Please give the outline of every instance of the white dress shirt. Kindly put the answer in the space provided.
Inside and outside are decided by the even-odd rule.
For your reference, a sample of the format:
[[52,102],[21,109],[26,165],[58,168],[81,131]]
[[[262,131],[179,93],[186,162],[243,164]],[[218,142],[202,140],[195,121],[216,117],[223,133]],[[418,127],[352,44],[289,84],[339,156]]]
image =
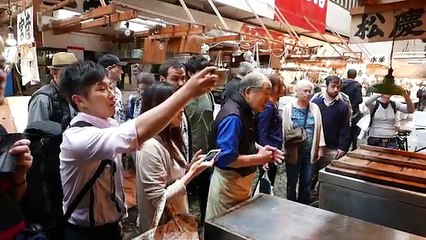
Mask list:
[[[137,133],[134,119],[117,126],[117,122],[111,118],[107,120],[101,119],[81,112],[71,121],[71,125],[77,122],[82,121],[90,123],[95,126],[85,127],[76,127],[68,128],[63,134],[63,141],[61,145],[60,160],[60,168],[61,178],[64,196],[63,205],[64,213],[78,193],[94,173],[102,160],[109,159],[115,162],[117,169],[114,175],[115,199],[119,206],[120,210],[117,210],[115,202],[111,200],[112,186],[111,178],[112,179],[110,166],[107,166],[92,188],[94,196],[94,224],[97,226],[117,221],[125,214],[122,172],[121,154],[127,152],[133,152],[137,150],[139,146],[137,139]],[[89,217],[90,193],[88,193],[79,204],[69,220],[70,223],[82,226],[90,226]]]

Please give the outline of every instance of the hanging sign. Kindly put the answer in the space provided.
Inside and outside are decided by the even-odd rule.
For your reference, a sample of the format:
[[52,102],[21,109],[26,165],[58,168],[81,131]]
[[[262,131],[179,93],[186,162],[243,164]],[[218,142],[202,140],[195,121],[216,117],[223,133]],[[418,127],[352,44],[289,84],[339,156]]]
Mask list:
[[352,15],[350,41],[352,43],[361,43],[385,41],[392,41],[395,37],[395,40],[412,39],[426,39],[426,5],[425,7],[411,8],[396,12],[379,12],[368,14]]
[[35,42],[34,33],[33,12],[33,8],[31,7],[24,10],[24,11],[17,15],[17,43],[18,45],[31,44]]
[[[327,0],[275,0],[275,4],[291,25],[293,25],[314,32],[318,31],[325,34],[326,17],[327,9]],[[312,28],[311,24],[314,26]]]

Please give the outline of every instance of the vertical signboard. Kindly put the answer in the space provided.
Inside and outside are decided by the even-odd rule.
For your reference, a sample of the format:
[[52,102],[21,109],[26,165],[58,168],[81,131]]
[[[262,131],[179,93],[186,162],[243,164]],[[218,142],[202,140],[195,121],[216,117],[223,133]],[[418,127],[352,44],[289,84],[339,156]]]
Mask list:
[[28,44],[32,44],[35,40],[34,36],[33,9],[32,7],[25,9],[24,11],[17,15],[17,44],[19,45]]
[[[275,4],[280,10],[292,26],[293,25],[314,32],[316,32],[315,28],[322,33],[325,33],[326,26],[325,26],[327,7],[327,0],[275,0]],[[309,22],[316,27],[314,28]]]

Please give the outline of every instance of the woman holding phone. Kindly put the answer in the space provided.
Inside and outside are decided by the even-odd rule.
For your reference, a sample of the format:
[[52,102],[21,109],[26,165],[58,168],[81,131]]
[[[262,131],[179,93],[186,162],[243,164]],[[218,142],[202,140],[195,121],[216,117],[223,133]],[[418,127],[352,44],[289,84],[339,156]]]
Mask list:
[[[203,161],[200,150],[194,156],[190,162],[185,159],[183,152],[183,141],[180,127],[182,119],[183,109],[180,113],[176,115],[167,127],[160,132],[157,136],[146,141],[136,155],[136,184],[137,198],[139,213],[139,229],[141,233],[148,230],[152,227],[153,217],[164,195],[166,199],[166,204],[172,204],[176,214],[184,214],[189,213],[188,198],[187,200],[186,186],[194,177],[213,165],[214,159],[207,161]],[[174,93],[173,88],[168,82],[158,82],[146,89],[143,95],[142,112],[148,111],[163,102]],[[160,225],[166,223],[169,219],[168,214],[163,214],[161,218]]]

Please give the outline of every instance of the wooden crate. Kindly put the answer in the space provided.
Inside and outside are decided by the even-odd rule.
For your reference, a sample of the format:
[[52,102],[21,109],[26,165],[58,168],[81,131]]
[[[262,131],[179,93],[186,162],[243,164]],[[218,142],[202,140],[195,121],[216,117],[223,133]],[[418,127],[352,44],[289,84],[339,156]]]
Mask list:
[[332,172],[361,179],[410,190],[426,193],[426,155],[417,153],[396,150],[363,145],[360,148],[347,154],[348,155],[338,160],[333,161],[330,165],[326,167],[326,171]]

